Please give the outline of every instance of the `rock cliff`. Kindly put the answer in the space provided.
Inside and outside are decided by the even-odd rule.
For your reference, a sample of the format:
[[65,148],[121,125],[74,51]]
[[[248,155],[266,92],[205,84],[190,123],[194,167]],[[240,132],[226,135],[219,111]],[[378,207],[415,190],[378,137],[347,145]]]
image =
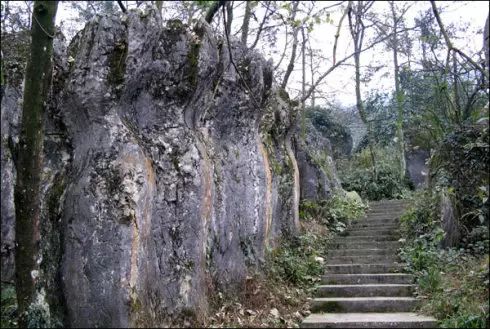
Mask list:
[[[240,290],[250,267],[259,267],[263,263],[265,248],[280,237],[297,234],[300,175],[292,141],[297,108],[284,92],[276,91],[272,86],[271,64],[236,41],[217,36],[204,21],[191,28],[176,20],[162,22],[153,8],[144,11],[131,11],[126,15],[97,17],[75,36],[66,50],[61,39],[55,42],[55,64],[52,92],[46,110],[44,151],[43,194],[40,255],[36,255],[41,266],[37,284],[39,316],[49,325],[66,325],[76,327],[164,326],[182,315],[198,318],[205,315],[210,299],[219,291],[232,293]],[[15,171],[10,151],[4,145],[15,136],[22,87],[7,87],[2,98],[2,274],[13,275],[13,188]]]

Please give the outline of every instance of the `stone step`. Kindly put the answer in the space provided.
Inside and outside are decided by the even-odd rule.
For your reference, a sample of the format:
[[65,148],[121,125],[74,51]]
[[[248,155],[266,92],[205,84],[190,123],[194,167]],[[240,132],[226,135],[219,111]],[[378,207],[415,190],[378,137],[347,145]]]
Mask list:
[[404,213],[402,212],[373,212],[371,211],[367,213],[366,214],[363,218],[366,219],[372,219],[376,218],[383,219],[387,218],[388,219],[395,219],[399,217]]
[[327,264],[365,264],[384,263],[395,262],[399,261],[399,257],[395,254],[390,255],[373,255],[351,256],[347,256],[327,257]]
[[340,249],[370,249],[377,248],[382,249],[387,248],[391,248],[395,251],[401,246],[400,242],[396,241],[382,241],[378,242],[374,241],[366,242],[344,241],[338,241],[332,242],[332,247],[336,247]]
[[369,214],[365,217],[363,217],[358,220],[360,221],[371,222],[375,221],[379,221],[394,222],[399,221],[399,217],[397,216],[391,215],[383,216],[371,214]]
[[361,228],[369,228],[376,229],[380,228],[391,229],[399,229],[401,224],[397,223],[388,223],[388,224],[383,222],[377,223],[372,224],[374,223],[363,221],[359,221],[361,222],[356,222],[349,226],[348,229]]
[[405,207],[393,207],[388,209],[384,208],[374,207],[376,208],[371,208],[365,213],[386,213],[390,214],[397,213],[402,213],[408,209]]
[[358,248],[354,249],[335,249],[328,252],[328,257],[349,256],[366,256],[373,255],[371,256],[388,255],[386,256],[396,255],[397,253],[396,249],[388,248],[369,248],[361,249]]
[[375,283],[384,284],[408,284],[413,283],[414,280],[412,275],[403,273],[380,273],[376,274],[326,274],[322,276],[322,284],[371,284]]
[[311,306],[310,308],[311,312],[336,312],[340,313],[353,312],[412,312],[417,305],[418,301],[415,297],[335,297],[333,298],[314,298],[311,302]]
[[395,217],[377,217],[371,216],[373,217],[367,217],[361,218],[356,222],[364,222],[372,224],[377,224],[382,223],[386,224],[395,225],[399,223],[399,219]]
[[398,313],[338,313],[316,314],[312,314],[304,319],[300,326],[302,328],[436,328],[438,324],[435,318],[414,313],[408,312]]
[[362,284],[358,285],[322,285],[318,286],[314,296],[319,297],[380,297],[384,296],[403,297],[407,297],[412,295],[415,285],[411,284]]
[[375,229],[376,230],[368,229],[357,229],[355,230],[348,230],[345,235],[346,237],[351,236],[370,236],[395,235],[399,235],[398,232],[392,230],[380,229],[379,230]]
[[333,264],[325,266],[326,273],[339,274],[351,274],[372,273],[370,274],[379,273],[389,273],[401,271],[403,268],[403,264],[391,263],[383,263],[379,264]]
[[381,207],[388,208],[396,206],[402,206],[400,205],[407,206],[411,203],[409,201],[405,200],[382,200],[380,201],[372,201],[367,204],[371,207],[369,208],[376,207]]
[[366,235],[352,236],[348,235],[346,236],[342,236],[336,237],[334,241],[337,242],[356,242],[354,241],[363,242],[368,242],[372,241],[373,242],[394,241],[398,241],[399,239],[397,236],[393,235]]

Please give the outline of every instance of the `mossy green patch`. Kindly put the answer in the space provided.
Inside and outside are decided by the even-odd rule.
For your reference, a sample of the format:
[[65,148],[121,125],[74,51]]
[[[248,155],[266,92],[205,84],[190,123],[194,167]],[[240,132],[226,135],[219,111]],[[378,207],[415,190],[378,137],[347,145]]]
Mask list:
[[198,41],[197,41],[190,44],[190,49],[188,53],[187,58],[188,62],[186,75],[190,84],[192,87],[196,87],[198,79],[199,67],[198,68],[201,45],[202,44]]
[[108,82],[112,85],[118,85],[124,82],[124,78],[126,67],[126,61],[128,49],[127,40],[121,40],[115,44],[113,51],[109,58],[109,64],[110,70],[107,78]]
[[6,283],[2,282],[1,285],[1,328],[16,328],[18,323],[17,314],[17,303],[15,287],[13,284]]

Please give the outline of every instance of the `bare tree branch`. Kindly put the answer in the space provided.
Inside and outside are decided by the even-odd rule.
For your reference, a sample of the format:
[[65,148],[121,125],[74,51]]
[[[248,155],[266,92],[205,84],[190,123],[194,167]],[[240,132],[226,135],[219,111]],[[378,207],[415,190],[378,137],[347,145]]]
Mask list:
[[253,49],[255,48],[260,38],[260,36],[263,30],[264,30],[263,26],[268,18],[269,17],[272,15],[272,12],[268,15],[270,4],[272,2],[268,1],[265,3],[267,4],[266,11],[264,15],[263,19],[260,24],[258,28],[258,33],[257,31],[256,37],[251,47],[249,48]]
[[208,23],[211,23],[215,14],[217,13],[220,8],[226,4],[226,1],[221,0],[219,1],[215,1],[211,6],[206,13],[205,17],[205,21]]
[[117,2],[120,8],[123,13],[126,13],[127,11],[126,7],[124,5],[121,0],[118,0]]
[[335,38],[333,50],[333,63],[335,66],[336,60],[336,52],[338,39],[340,35],[340,31],[342,24],[343,21],[346,15],[347,15],[348,7],[347,7],[340,19],[335,36]]
[[489,80],[489,73],[482,67],[474,61],[467,55],[462,51],[454,46],[451,41],[443,24],[434,0],[430,0],[433,12],[440,29],[445,41],[446,45],[448,48],[448,59],[449,57],[449,52],[454,51],[467,60],[475,69],[479,71],[485,76],[487,81]]
[[[285,88],[288,82],[290,76],[294,68],[294,63],[296,59],[296,55],[298,39],[297,37],[298,35],[299,27],[295,26],[293,26],[293,38],[292,51],[289,64],[288,64],[281,86],[282,89],[286,89]],[[291,16],[291,21],[293,25],[295,20],[296,14],[298,10],[298,6],[299,2],[298,1],[294,1]]]

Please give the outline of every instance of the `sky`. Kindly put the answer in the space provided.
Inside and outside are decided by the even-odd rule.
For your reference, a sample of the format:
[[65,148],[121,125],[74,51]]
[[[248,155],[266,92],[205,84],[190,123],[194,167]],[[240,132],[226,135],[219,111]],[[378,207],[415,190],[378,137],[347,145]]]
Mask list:
[[[446,27],[452,24],[459,26],[468,24],[469,28],[465,34],[452,39],[453,44],[469,54],[474,53],[482,48],[483,44],[482,30],[489,11],[487,1],[451,2],[445,2],[437,1],[438,8],[446,8],[441,13],[441,19]],[[381,44],[361,55],[361,65],[375,65],[383,67],[372,77],[370,82],[361,84],[361,89],[365,94],[371,90],[378,90],[390,92],[394,89],[393,60],[392,52],[388,50]],[[346,106],[355,106],[355,87],[353,59],[348,65],[334,70],[326,79],[326,83],[322,88],[334,99]],[[324,24],[319,28],[313,31],[313,43],[330,55],[332,51],[336,25]],[[340,34],[337,55],[337,59],[352,53],[353,46],[350,37],[347,19],[345,19]],[[414,2],[412,7],[404,18],[409,26],[413,25],[414,19],[419,11],[431,8],[429,1]],[[387,10],[388,2],[379,1],[371,8],[376,11]],[[331,16],[337,25],[340,18],[340,12],[334,12]],[[301,72],[297,71],[295,77],[298,82],[301,78]],[[401,55],[400,62],[405,62],[406,58]],[[296,68],[301,69],[299,61]],[[327,63],[326,68],[332,63]],[[367,34],[368,38],[373,34]]]
[[[481,32],[488,14],[488,1],[437,1],[436,3],[441,12],[441,19],[446,27],[452,24],[459,26],[467,25],[468,29],[464,34],[455,36],[452,40],[455,45],[467,53],[472,54],[481,49],[483,44]],[[335,69],[325,80],[320,89],[327,99],[317,99],[317,104],[337,102],[347,107],[355,105],[355,90],[353,61],[349,61],[346,66]],[[372,90],[390,92],[394,89],[393,66],[392,53],[381,44],[362,54],[361,59],[361,66],[374,65],[380,67],[379,71],[374,74],[369,81],[362,84],[361,88],[364,94]],[[311,41],[312,47],[318,49],[326,58],[317,69],[314,76],[316,77],[330,67],[334,37],[341,14],[338,6],[331,11],[332,23],[323,23],[315,27],[311,35]],[[352,44],[347,19],[345,19],[342,26],[338,43],[337,60],[341,59],[352,52]],[[397,6],[412,4],[405,18],[408,26],[412,26],[416,15],[421,11],[431,8],[429,1],[398,1]],[[301,74],[301,57],[298,57],[290,82],[290,93],[293,97],[297,95],[300,88]],[[242,2],[236,1],[237,6],[235,10],[232,31],[240,29],[244,6]],[[69,10],[69,6],[65,1],[60,3],[56,23],[58,24],[74,13]],[[388,3],[384,1],[377,1],[371,9],[377,12],[382,12],[388,9]],[[285,44],[285,35],[279,35],[275,48],[282,51]],[[265,49],[264,56],[271,56],[274,62],[278,62],[279,54],[272,54],[269,49]],[[330,6],[332,2],[317,1],[316,6]],[[261,19],[264,11],[256,10],[257,17]],[[307,81],[311,81],[311,76],[307,67]],[[366,36],[366,43],[373,34],[368,32]],[[281,66],[284,70],[287,64],[285,59]],[[407,61],[402,55],[400,62]]]

